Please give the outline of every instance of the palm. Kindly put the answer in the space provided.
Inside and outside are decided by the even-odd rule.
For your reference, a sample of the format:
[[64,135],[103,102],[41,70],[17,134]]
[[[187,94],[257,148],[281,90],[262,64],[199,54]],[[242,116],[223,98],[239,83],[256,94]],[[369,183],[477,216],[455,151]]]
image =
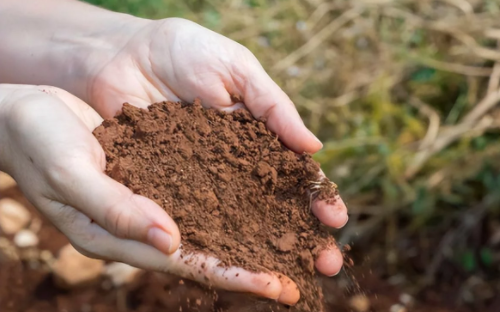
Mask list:
[[[104,66],[93,83],[91,98],[97,109],[101,114],[107,117],[113,116],[121,107],[122,103],[127,102],[137,106],[144,107],[154,102],[166,100],[192,101],[196,98],[201,98],[205,106],[221,109],[233,108],[230,94],[241,96],[245,91],[245,77],[255,66],[260,67],[259,63],[246,48],[220,35],[205,29],[196,24],[180,20],[167,20],[150,24],[133,36],[124,48]],[[182,29],[172,34],[172,29]]]
[[321,144],[312,133],[307,130],[290,99],[267,74],[253,54],[246,48],[227,38],[189,21],[178,19],[143,22],[137,30],[118,50],[102,61],[89,89],[88,100],[103,117],[110,118],[120,111],[122,104],[126,102],[141,107],[145,107],[154,102],[169,100],[181,100],[190,102],[196,98],[201,98],[203,106],[231,110],[243,104],[236,105],[231,99],[231,94],[241,99],[255,117],[265,117],[269,128],[280,136],[281,140],[296,152],[306,152],[313,153],[321,148]]

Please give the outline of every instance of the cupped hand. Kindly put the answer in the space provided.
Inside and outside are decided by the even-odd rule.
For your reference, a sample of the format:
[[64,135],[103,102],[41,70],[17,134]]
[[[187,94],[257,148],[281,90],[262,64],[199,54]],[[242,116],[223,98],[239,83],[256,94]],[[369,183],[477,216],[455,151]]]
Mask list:
[[[268,75],[253,54],[245,47],[227,38],[190,21],[176,18],[169,19],[154,21],[140,19],[128,21],[128,31],[131,35],[120,45],[98,57],[90,58],[93,64],[88,67],[96,69],[89,79],[86,98],[101,116],[108,118],[113,116],[120,110],[124,102],[144,108],[154,102],[167,100],[176,101],[192,101],[196,98],[201,98],[203,106],[229,111],[245,106],[255,117],[267,119],[267,126],[278,135],[287,146],[298,153],[306,152],[311,153],[317,152],[323,144],[306,128],[291,100]],[[345,225],[348,219],[346,206],[339,197],[331,204],[321,201],[313,202],[312,211],[323,223],[331,227],[340,228]],[[335,246],[321,252],[316,262],[317,269],[322,273],[329,276],[337,274],[342,266],[343,258],[340,252]],[[297,300],[299,295],[297,290],[285,287],[281,300],[290,304]]]
[[0,168],[13,176],[28,199],[57,227],[67,236],[75,248],[87,256],[123,262],[140,268],[171,273],[227,290],[253,293],[270,298],[278,299],[284,303],[295,303],[297,294],[284,287],[277,274],[267,273],[251,273],[235,267],[226,269],[218,266],[218,259],[194,254],[181,256],[179,231],[175,223],[162,208],[149,199],[132,193],[129,189],[105,175],[105,154],[91,132],[103,119],[88,105],[65,91],[53,87],[10,85],[0,85]]

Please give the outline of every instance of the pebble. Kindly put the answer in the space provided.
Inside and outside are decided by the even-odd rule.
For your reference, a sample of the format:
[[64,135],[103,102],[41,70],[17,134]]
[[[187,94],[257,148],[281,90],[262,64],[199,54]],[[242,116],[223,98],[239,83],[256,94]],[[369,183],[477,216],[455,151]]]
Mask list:
[[370,302],[368,298],[364,295],[363,294],[359,294],[350,298],[349,303],[350,306],[357,312],[365,312],[369,311],[370,307]]
[[14,240],[13,240],[15,245],[20,248],[25,248],[37,246],[39,242],[39,240],[36,234],[29,230],[21,230],[14,236]]
[[120,287],[126,284],[131,283],[134,279],[141,271],[140,269],[136,268],[124,263],[115,262],[107,265],[104,269],[104,274],[110,278],[112,283],[113,283],[114,287]]
[[60,249],[59,256],[53,264],[52,268],[58,285],[63,287],[72,288],[90,284],[98,280],[104,268],[104,261],[89,258],[81,254],[69,244]]
[[27,226],[31,219],[31,216],[28,210],[19,202],[9,198],[5,198],[0,200],[0,227],[4,234],[11,235],[15,234]]
[[407,310],[403,305],[399,304],[395,304],[391,306],[389,311],[392,312],[407,312]]
[[400,294],[399,301],[406,306],[411,306],[413,304],[414,300],[412,296],[406,293]]
[[55,260],[53,255],[52,254],[49,250],[42,250],[40,253],[40,259],[45,262],[47,263],[51,263]]
[[7,174],[3,172],[0,172],[0,192],[8,189],[15,186],[16,184],[15,180],[10,176]]

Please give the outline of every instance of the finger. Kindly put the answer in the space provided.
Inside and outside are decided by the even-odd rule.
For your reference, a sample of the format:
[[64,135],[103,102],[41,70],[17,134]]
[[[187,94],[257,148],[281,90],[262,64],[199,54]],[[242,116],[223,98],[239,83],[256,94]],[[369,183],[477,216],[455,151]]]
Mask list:
[[91,257],[123,262],[139,268],[170,273],[205,284],[215,287],[231,291],[251,293],[267,298],[276,299],[281,295],[281,282],[276,275],[269,273],[254,273],[235,267],[224,268],[216,258],[197,254],[182,254],[181,248],[168,256],[150,246],[137,241],[115,237],[73,207],[52,201],[46,201],[47,211],[52,211],[48,216],[62,232],[68,236],[75,247],[84,254]]
[[92,166],[80,165],[79,168],[70,171],[65,176],[57,181],[55,186],[59,194],[64,194],[64,202],[85,214],[110,233],[120,238],[131,239],[147,243],[167,254],[173,253],[178,247],[180,243],[180,235],[177,225],[164,210],[151,200],[133,193],[123,185],[113,180]]
[[347,207],[339,195],[336,195],[333,199],[329,200],[317,200],[313,202],[311,208],[314,215],[324,224],[331,227],[338,228],[342,228],[348,221]]
[[337,275],[340,271],[342,267],[343,263],[343,258],[340,250],[335,246],[333,246],[320,252],[317,259],[315,263],[317,270],[321,273],[329,277]]
[[[92,218],[107,230],[117,236],[146,242],[166,253],[171,253],[177,249],[180,243],[180,234],[174,221],[160,207],[150,200],[133,194],[127,188],[104,175],[93,167],[88,168],[84,173],[81,168],[69,172],[65,178],[74,182],[68,185],[65,181],[59,181],[60,188],[66,188],[63,192],[71,205],[77,207],[83,212]],[[38,86],[40,91],[55,96],[64,102],[91,131],[103,121],[98,114],[84,102],[63,90],[45,86]],[[94,137],[88,139],[96,143]]]
[[282,286],[278,277],[271,273],[253,273],[234,266],[228,267],[221,266],[219,260],[213,257],[197,254],[187,254],[181,255],[181,249],[170,257],[176,259],[172,269],[179,275],[199,282],[227,290],[241,292],[247,292],[271,299],[278,299],[282,290]]
[[84,124],[91,132],[93,130],[102,123],[103,119],[93,108],[83,101],[66,91],[61,89],[49,86],[40,85],[36,87],[39,91],[56,97],[63,101]]
[[300,292],[296,283],[286,276],[278,273],[275,274],[277,274],[282,286],[282,290],[278,300],[280,303],[288,305],[295,305],[298,301],[300,298]]
[[322,143],[317,139],[315,135],[306,128],[301,118],[291,100],[271,78],[267,74],[257,60],[253,70],[247,73],[246,83],[243,88],[243,96],[245,104],[255,117],[259,118],[264,117],[267,121],[267,125],[270,130],[276,133],[283,142],[288,147],[298,153],[306,152],[310,153],[314,153],[322,148]]
[[[312,211],[315,216],[324,224],[331,227],[338,228],[342,228],[348,221],[347,207],[339,195],[337,194],[335,197],[328,200],[317,200],[313,202],[312,207]],[[328,179],[322,170],[320,168],[319,176],[320,174],[320,180],[324,179],[328,181]]]
[[[38,187],[42,188],[41,193],[55,201],[67,204],[76,208],[93,219],[110,232],[118,236],[147,242],[167,253],[171,253],[177,249],[180,242],[180,235],[175,223],[160,207],[150,200],[133,194],[124,186],[108,177],[102,172],[103,166],[104,154],[99,144],[89,130],[98,119],[93,110],[83,110],[84,103],[68,93],[56,87],[20,87],[17,92],[13,92],[13,101],[23,103],[12,108],[10,121],[12,130],[11,138],[30,162],[23,168],[17,168],[19,172],[27,172],[27,167],[35,167],[35,174],[19,174],[24,189]],[[40,175],[44,183],[31,183],[26,177],[32,177]],[[84,124],[75,111],[79,111],[89,116],[88,123]],[[33,191],[28,191],[34,199]]]

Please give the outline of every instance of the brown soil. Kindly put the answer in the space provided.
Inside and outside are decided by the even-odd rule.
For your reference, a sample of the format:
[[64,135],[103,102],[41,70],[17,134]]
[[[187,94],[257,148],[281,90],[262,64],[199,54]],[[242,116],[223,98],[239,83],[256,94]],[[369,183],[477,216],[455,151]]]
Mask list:
[[[132,284],[119,288],[113,288],[111,283],[106,277],[91,285],[75,289],[59,289],[53,281],[50,269],[37,259],[36,250],[51,250],[56,256],[59,249],[67,243],[67,239],[30,205],[17,188],[12,188],[0,194],[0,199],[6,197],[15,199],[26,205],[34,217],[42,221],[42,225],[38,235],[40,239],[39,248],[25,252],[19,251],[21,260],[9,260],[3,253],[3,248],[0,248],[0,311],[7,312],[141,312],[179,311],[188,312],[211,312],[215,308],[225,312],[255,312],[255,306],[262,303],[248,296],[218,291],[215,300],[196,284],[188,281],[180,282],[179,278],[167,275],[144,272]],[[361,286],[361,290],[357,290],[357,283],[352,284],[352,278],[342,273],[335,279],[321,278],[326,304],[326,312],[358,312],[350,306],[351,297],[361,292],[367,295],[371,308],[369,312],[389,312],[392,306],[399,302],[400,295],[411,290],[412,285],[394,287],[386,281],[387,275],[382,268],[386,257],[383,251],[383,245],[364,246],[354,252],[353,256],[359,255],[357,265],[352,273]],[[445,284],[441,282],[441,286],[435,285],[423,294],[417,295],[414,306],[405,308],[407,312],[471,312],[475,311],[490,312],[497,312],[500,302],[498,298],[488,306],[468,307],[457,307],[457,295],[462,288],[460,284],[456,285]],[[6,237],[0,233],[0,239],[12,240],[11,236]],[[375,261],[360,261],[364,258],[373,258]],[[201,299],[201,305],[193,304],[197,299]],[[384,255],[379,259],[380,254]]]
[[[239,110],[230,114],[202,108],[199,102],[192,104],[164,102],[153,104],[146,110],[125,104],[121,115],[114,119],[107,120],[93,132],[102,145],[107,157],[107,172],[111,177],[127,186],[136,193],[155,200],[178,224],[181,232],[184,252],[202,252],[219,258],[223,266],[239,266],[252,271],[272,270],[286,275],[296,282],[301,292],[301,300],[291,311],[323,311],[321,292],[314,268],[314,259],[319,251],[331,242],[328,232],[310,212],[311,197],[333,198],[337,190],[321,177],[319,165],[307,154],[296,154],[284,146],[273,133],[266,128],[264,121],[255,120],[247,110]],[[319,188],[312,182],[322,182]]]

